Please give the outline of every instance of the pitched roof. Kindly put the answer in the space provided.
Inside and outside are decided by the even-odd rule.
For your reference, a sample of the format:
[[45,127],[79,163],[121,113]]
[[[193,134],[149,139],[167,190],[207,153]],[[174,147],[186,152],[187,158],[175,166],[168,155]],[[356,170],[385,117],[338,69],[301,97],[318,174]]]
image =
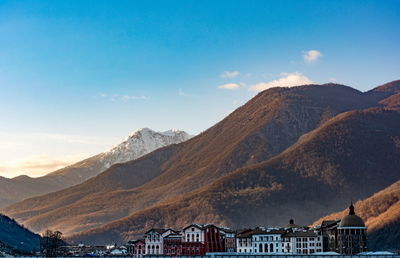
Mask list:
[[171,229],[159,228],[153,228],[149,230],[144,234],[147,234],[153,231],[157,233],[162,234]]
[[[186,229],[191,227],[195,227],[202,230],[206,227],[205,226],[200,224],[192,223],[194,224],[191,224],[187,226],[184,228],[182,229],[185,230],[186,230]],[[208,224],[207,226],[209,226]]]
[[299,231],[289,232],[285,234],[284,233],[282,237],[316,237],[319,235],[313,231],[309,230],[305,231]]
[[252,236],[253,230],[251,229],[247,229],[239,231],[238,230],[237,237],[238,238],[248,238]]

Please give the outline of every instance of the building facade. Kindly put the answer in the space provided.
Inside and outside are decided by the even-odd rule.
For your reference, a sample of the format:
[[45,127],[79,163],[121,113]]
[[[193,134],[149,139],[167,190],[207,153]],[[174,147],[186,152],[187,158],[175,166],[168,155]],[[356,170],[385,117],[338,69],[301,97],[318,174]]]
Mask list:
[[225,251],[226,252],[236,252],[236,232],[233,230],[226,228],[220,228],[220,234],[222,234],[222,238],[224,239]]
[[283,248],[284,253],[292,254],[305,255],[323,252],[323,236],[316,231],[312,230],[298,229],[300,230],[295,230],[291,232],[286,233],[282,235],[282,242],[281,244]]
[[353,205],[351,204],[349,208],[349,214],[342,218],[337,228],[337,244],[339,253],[349,255],[357,254],[363,252],[367,252],[367,228],[364,223],[364,222],[360,217],[355,214],[355,210]]
[[137,240],[129,241],[127,245],[128,254],[136,258],[142,258],[145,253],[146,247],[145,240],[143,239],[139,239]]
[[204,239],[205,235],[204,232],[205,230],[203,226],[198,224],[191,224],[183,229],[182,236],[182,254],[185,255],[204,255],[205,253]]
[[283,252],[281,242],[281,235],[285,233],[283,230],[276,229],[272,229],[258,228],[252,232],[252,241],[253,249],[252,253],[257,254],[266,254],[281,253]]
[[253,230],[251,229],[247,229],[245,230],[240,230],[236,236],[236,252],[241,253],[251,254],[253,249],[252,240],[252,234]]
[[163,238],[164,242],[163,245],[164,249],[163,251],[164,255],[173,256],[178,256],[182,255],[182,235],[179,233],[175,233],[177,234],[171,234]]

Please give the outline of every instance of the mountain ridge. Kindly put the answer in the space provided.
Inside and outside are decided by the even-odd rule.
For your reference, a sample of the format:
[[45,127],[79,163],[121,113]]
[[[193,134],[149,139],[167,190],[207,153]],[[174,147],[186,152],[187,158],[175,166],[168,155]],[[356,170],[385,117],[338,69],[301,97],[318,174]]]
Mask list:
[[[306,224],[308,219],[315,217],[324,212],[334,210],[334,207],[347,205],[351,194],[356,198],[363,198],[385,187],[399,178],[396,167],[400,165],[398,161],[382,175],[376,174],[371,178],[365,177],[379,165],[378,163],[367,171],[362,167],[363,159],[365,155],[374,163],[381,160],[392,160],[393,156],[387,156],[376,149],[369,147],[360,154],[357,148],[349,149],[351,154],[348,158],[357,164],[346,163],[346,167],[332,167],[336,160],[342,158],[343,150],[337,149],[334,145],[330,145],[328,159],[322,162],[317,162],[322,166],[313,168],[315,159],[305,158],[310,149],[317,152],[311,155],[319,157],[318,153],[324,153],[326,146],[315,148],[315,144],[320,144],[320,137],[340,142],[345,141],[349,145],[366,139],[370,146],[378,147],[395,148],[393,154],[399,160],[400,154],[400,148],[392,138],[394,136],[400,139],[400,114],[393,111],[384,111],[380,109],[371,109],[363,111],[351,111],[334,118],[322,127],[311,132],[297,145],[269,160],[236,171],[199,190],[174,200],[167,201],[97,228],[69,237],[73,241],[101,241],[110,236],[121,242],[128,240],[130,236],[150,227],[180,227],[187,223],[195,222],[202,223],[216,223],[237,228],[258,225],[278,226],[284,224],[291,214],[296,214],[296,221]],[[340,132],[346,128],[352,128],[352,132],[339,136],[330,136],[332,132]],[[377,183],[373,186],[365,189],[364,184],[373,181]],[[353,174],[343,173],[349,171],[357,171],[357,177],[352,179]],[[387,130],[380,133],[378,137],[372,133],[379,129]],[[358,130],[363,130],[365,134],[359,135]],[[337,182],[342,182],[343,186],[338,187]],[[245,221],[251,221],[248,225]],[[281,216],[285,213],[287,217]]]
[[[220,122],[199,135],[183,143],[151,153],[139,160],[115,166],[82,184],[52,194],[30,199],[9,207],[5,211],[39,232],[47,227],[54,229],[61,227],[67,235],[91,228],[123,217],[179,195],[194,191],[241,167],[248,166],[267,160],[280,153],[292,145],[303,135],[313,130],[337,114],[351,110],[363,109],[377,106],[382,97],[374,93],[366,94],[347,86],[332,84],[327,85],[309,85],[290,88],[273,88],[260,93],[244,105],[233,112]],[[147,171],[151,171],[151,177],[144,177]],[[135,181],[136,177],[144,180]],[[68,213],[68,218],[61,215]],[[144,171],[143,164],[147,164]]]
[[0,178],[0,208],[24,199],[52,192],[72,186],[81,183],[94,176],[102,172],[114,164],[126,162],[140,157],[158,148],[172,144],[182,142],[192,137],[184,131],[176,130],[172,130],[164,132],[156,132],[148,128],[141,128],[131,133],[125,140],[106,151],[88,158],[66,167],[50,173],[44,176],[35,179],[25,175],[18,176],[12,179]]

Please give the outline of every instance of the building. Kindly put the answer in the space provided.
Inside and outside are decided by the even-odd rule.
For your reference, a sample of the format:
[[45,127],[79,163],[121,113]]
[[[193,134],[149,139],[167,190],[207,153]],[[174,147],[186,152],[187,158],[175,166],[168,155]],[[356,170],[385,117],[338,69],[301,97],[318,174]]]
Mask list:
[[164,243],[163,244],[164,248],[163,253],[164,255],[173,256],[178,256],[182,255],[182,237],[181,233],[174,233],[176,234],[171,234],[163,238]]
[[191,224],[183,229],[182,236],[182,255],[192,256],[195,255],[205,255],[204,236],[205,238],[204,233],[205,229],[203,225],[195,224]]
[[236,233],[235,231],[228,228],[220,228],[220,235],[221,233],[223,240],[224,238],[225,252],[229,252],[231,253],[236,252]]
[[145,239],[141,239],[137,240],[132,240],[128,242],[127,246],[128,254],[136,258],[142,258],[145,253],[146,248]]
[[317,226],[316,228],[322,236],[323,238],[323,251],[326,252],[324,251],[338,252],[337,235],[337,228],[340,222],[340,220],[328,220],[326,221],[322,221],[321,225]]
[[164,245],[163,247],[164,239],[165,237],[171,234],[175,234],[180,233],[171,229],[155,228],[151,229],[145,233],[145,254],[148,255],[150,254],[155,255],[159,255],[164,254]]
[[355,214],[355,210],[353,205],[351,204],[349,208],[349,214],[343,217],[339,224],[337,228],[337,249],[340,254],[344,254],[351,255],[367,251],[367,228],[361,218]]
[[340,220],[323,221],[318,229],[323,236],[324,242],[324,251],[331,251],[336,252],[342,254],[346,254],[351,255],[359,253],[368,251],[367,244],[367,228],[361,218],[355,214],[354,207],[351,203],[349,210],[349,214],[345,216]]
[[206,253],[221,252],[225,252],[225,239],[222,237],[226,235],[222,233],[221,232],[220,228],[212,224],[209,224],[204,226],[204,239],[205,251]]
[[322,249],[323,243],[323,239],[322,235],[317,232],[318,231],[303,229],[298,229],[291,232],[286,233],[282,235],[282,241],[283,253],[296,254],[300,255],[301,254],[306,255],[321,252],[324,250]]
[[281,236],[286,232],[283,230],[275,228],[270,229],[260,228],[256,228],[252,233],[252,241],[253,249],[252,253],[257,254],[264,254],[283,253],[283,251],[281,243]]
[[224,236],[226,236],[226,232],[224,232],[218,227],[214,225],[210,224],[205,225],[195,224],[191,224],[183,229],[182,248],[182,255],[205,255],[206,253],[221,252],[225,252],[225,241]]
[[236,252],[241,253],[251,254],[253,250],[252,243],[252,234],[253,230],[251,229],[248,229],[244,230],[239,230],[237,235],[236,238]]

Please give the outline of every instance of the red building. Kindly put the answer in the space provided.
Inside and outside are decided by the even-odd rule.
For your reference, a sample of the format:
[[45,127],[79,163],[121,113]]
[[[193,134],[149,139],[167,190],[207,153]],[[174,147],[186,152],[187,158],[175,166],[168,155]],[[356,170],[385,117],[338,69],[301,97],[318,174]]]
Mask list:
[[191,256],[199,255],[201,256],[205,255],[205,251],[204,244],[200,242],[186,242],[182,243],[182,255]]
[[205,236],[204,238],[205,250],[206,253],[215,252],[225,252],[225,241],[222,234],[221,233],[220,228],[214,225],[206,225],[204,230]]
[[225,252],[225,240],[223,234],[220,230],[220,228],[214,225],[206,225],[192,224],[183,229],[182,246],[182,255],[188,255],[192,256],[195,255],[204,255],[211,252]]
[[164,255],[173,256],[178,256],[182,255],[182,235],[178,234],[172,234],[165,237],[164,236],[163,242],[163,246],[164,250],[163,253]]
[[128,253],[136,258],[142,258],[145,253],[145,241],[144,239],[141,239],[137,240],[129,241],[127,246],[128,250]]

